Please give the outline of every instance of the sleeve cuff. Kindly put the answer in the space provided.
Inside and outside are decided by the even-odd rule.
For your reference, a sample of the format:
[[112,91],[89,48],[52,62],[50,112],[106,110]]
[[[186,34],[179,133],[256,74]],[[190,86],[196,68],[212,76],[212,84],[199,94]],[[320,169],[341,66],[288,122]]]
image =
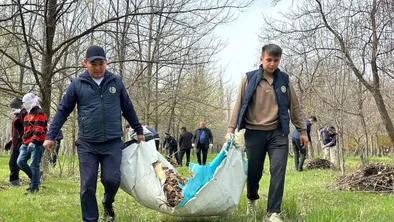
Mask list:
[[48,140],[55,141],[55,137],[49,134],[47,134],[45,140]]
[[307,136],[307,134],[306,130],[301,130],[303,131],[300,131],[301,136]]
[[136,134],[139,135],[144,135],[143,128],[141,127],[140,129],[136,130]]

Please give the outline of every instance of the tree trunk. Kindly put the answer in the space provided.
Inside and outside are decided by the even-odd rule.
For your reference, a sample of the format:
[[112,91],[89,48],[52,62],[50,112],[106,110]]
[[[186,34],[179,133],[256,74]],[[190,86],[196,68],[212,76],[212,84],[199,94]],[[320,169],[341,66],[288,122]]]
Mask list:
[[364,136],[364,144],[362,150],[360,154],[361,163],[364,165],[368,164],[368,158],[369,140],[368,135],[366,122],[364,117],[363,106],[364,102],[363,95],[362,85],[360,82],[358,85],[359,92],[358,93],[358,101],[359,119],[360,119],[363,130]]
[[[43,83],[40,87],[41,92],[42,96],[42,101],[41,105],[44,111],[47,115],[48,120],[50,117],[51,106],[52,84],[52,73],[53,69],[52,65],[53,53],[53,44],[56,28],[56,14],[57,0],[49,0],[47,4],[46,13],[46,27],[44,35],[45,37],[45,48],[42,60],[42,71]],[[50,152],[45,151],[43,155],[42,166],[43,176],[41,177],[45,178],[45,176],[49,171]]]

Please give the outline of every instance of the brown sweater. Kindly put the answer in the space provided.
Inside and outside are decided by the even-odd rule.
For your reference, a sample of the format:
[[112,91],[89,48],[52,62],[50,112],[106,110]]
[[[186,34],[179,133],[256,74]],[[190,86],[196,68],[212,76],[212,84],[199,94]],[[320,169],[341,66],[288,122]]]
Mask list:
[[[273,79],[272,75],[264,74],[264,78],[260,82],[253,96],[245,114],[245,126],[247,129],[264,130],[272,130],[279,127],[278,107],[273,86]],[[290,115],[291,121],[296,128],[302,135],[306,135],[306,126],[304,122],[304,116],[294,90],[289,79],[288,95]],[[245,75],[240,86],[237,99],[234,106],[228,127],[228,132],[233,133],[237,126],[237,122],[243,96],[247,87],[247,77]]]

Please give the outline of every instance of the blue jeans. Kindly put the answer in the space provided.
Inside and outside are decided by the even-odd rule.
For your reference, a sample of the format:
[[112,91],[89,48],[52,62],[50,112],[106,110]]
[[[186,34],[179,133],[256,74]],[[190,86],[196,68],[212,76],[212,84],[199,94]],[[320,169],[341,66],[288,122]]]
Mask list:
[[[42,145],[37,145],[34,147],[29,146],[25,145],[20,146],[20,153],[18,157],[17,162],[18,165],[21,169],[23,171],[27,174],[31,181],[30,185],[30,189],[35,190],[37,190],[40,183],[40,164],[42,156],[43,156],[44,148]],[[30,158],[31,160],[30,167],[27,163]]]

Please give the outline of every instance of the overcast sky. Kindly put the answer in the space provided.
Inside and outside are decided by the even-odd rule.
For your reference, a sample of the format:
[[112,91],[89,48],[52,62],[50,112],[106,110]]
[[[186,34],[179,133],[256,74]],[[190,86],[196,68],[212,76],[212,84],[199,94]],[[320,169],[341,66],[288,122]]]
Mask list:
[[217,28],[216,32],[223,40],[227,42],[227,46],[218,54],[219,64],[225,71],[225,80],[230,80],[236,83],[240,82],[243,75],[247,72],[257,68],[256,64],[258,63],[261,48],[264,43],[258,41],[258,35],[262,27],[262,14],[270,14],[277,13],[279,11],[286,11],[291,5],[292,0],[281,0],[281,2],[275,6],[271,6],[270,0],[257,0],[254,4],[244,12],[241,12],[236,20],[226,25]]

